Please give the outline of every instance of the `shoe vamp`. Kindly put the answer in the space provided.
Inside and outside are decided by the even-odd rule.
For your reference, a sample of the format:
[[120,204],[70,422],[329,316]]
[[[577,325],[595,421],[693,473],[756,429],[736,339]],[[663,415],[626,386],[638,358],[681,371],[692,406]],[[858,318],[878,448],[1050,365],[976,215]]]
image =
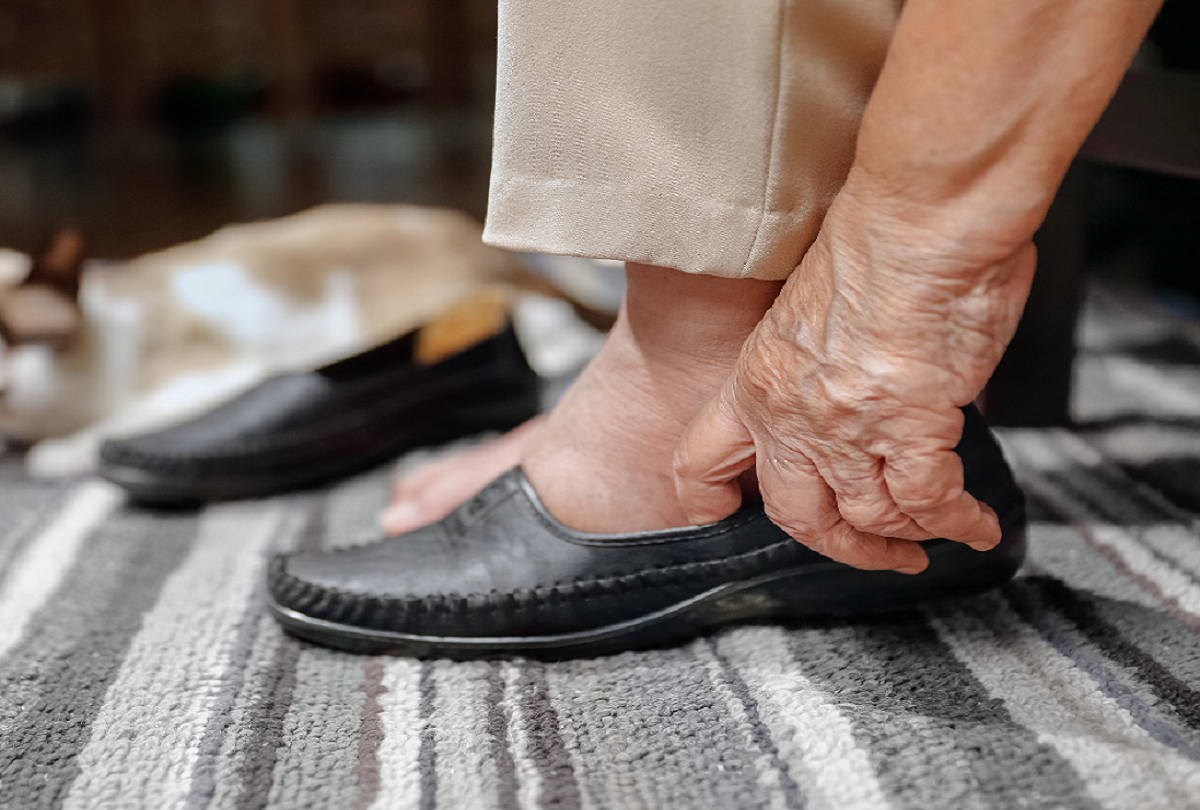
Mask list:
[[289,574],[314,585],[367,596],[412,597],[483,594],[528,590],[586,574],[588,567],[586,550],[568,547],[551,552],[535,543],[526,535],[514,533],[494,541],[490,532],[452,533],[444,522],[369,545],[333,553],[295,555],[288,561]]
[[330,384],[315,374],[294,374],[270,378],[254,388],[205,414],[172,428],[131,441],[161,452],[208,450],[248,440],[253,441],[309,424],[323,416],[344,409],[341,399]]
[[[531,510],[516,491],[478,515],[465,514],[462,509],[436,524],[368,546],[325,555],[298,555],[289,562],[289,573],[314,585],[370,596],[411,597],[523,593],[582,583],[608,582],[720,562],[770,546],[783,545],[787,551],[795,544],[765,520],[757,530],[737,532],[735,537],[706,536],[669,542],[606,544],[582,544],[563,537]],[[796,545],[795,552],[803,556],[805,550]]]

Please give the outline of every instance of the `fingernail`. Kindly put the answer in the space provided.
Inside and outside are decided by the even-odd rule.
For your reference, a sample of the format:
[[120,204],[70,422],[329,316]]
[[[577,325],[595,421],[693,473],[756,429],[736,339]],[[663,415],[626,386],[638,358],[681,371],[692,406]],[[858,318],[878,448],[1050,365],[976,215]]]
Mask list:
[[420,509],[417,502],[405,500],[396,502],[390,506],[382,513],[380,522],[384,530],[390,532],[397,532],[405,530],[420,522]]
[[995,547],[998,543],[987,541],[978,541],[980,542],[968,543],[969,547],[977,551],[987,551]]
[[909,575],[913,575],[921,573],[924,569],[924,566],[909,566],[911,567],[906,567],[895,569],[898,573]]

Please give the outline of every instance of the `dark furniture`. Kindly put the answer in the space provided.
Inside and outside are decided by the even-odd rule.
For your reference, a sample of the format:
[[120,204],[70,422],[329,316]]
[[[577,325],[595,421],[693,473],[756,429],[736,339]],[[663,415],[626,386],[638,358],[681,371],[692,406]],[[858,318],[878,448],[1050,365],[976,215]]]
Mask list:
[[1200,71],[1135,66],[1129,71],[1113,99],[1086,142],[1053,203],[1047,219],[1035,237],[1039,253],[1039,268],[1021,324],[984,394],[984,407],[991,424],[1013,426],[1050,426],[1071,424],[1068,406],[1075,347],[1074,334],[1083,291],[1085,244],[1085,213],[1090,195],[1092,166],[1103,164],[1140,169],[1185,178],[1200,179]]

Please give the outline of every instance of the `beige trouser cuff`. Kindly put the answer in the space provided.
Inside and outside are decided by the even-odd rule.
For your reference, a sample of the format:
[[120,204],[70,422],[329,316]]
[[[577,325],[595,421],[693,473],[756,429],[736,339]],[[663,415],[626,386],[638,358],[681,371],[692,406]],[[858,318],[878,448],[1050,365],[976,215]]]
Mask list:
[[862,110],[879,71],[901,4],[894,0],[501,0],[497,110],[486,241],[507,248],[631,261],[720,276],[783,279],[797,266],[849,169]]

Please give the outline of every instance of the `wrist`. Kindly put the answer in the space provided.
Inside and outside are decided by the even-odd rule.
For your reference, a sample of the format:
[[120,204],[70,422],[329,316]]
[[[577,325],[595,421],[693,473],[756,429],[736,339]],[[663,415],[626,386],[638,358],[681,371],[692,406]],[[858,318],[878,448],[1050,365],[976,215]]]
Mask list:
[[972,176],[966,173],[938,178],[927,172],[922,180],[887,167],[856,161],[834,207],[844,208],[851,218],[864,220],[864,227],[892,235],[898,242],[919,245],[921,252],[983,265],[1001,261],[1027,245],[1044,218],[1057,187],[993,175]]

